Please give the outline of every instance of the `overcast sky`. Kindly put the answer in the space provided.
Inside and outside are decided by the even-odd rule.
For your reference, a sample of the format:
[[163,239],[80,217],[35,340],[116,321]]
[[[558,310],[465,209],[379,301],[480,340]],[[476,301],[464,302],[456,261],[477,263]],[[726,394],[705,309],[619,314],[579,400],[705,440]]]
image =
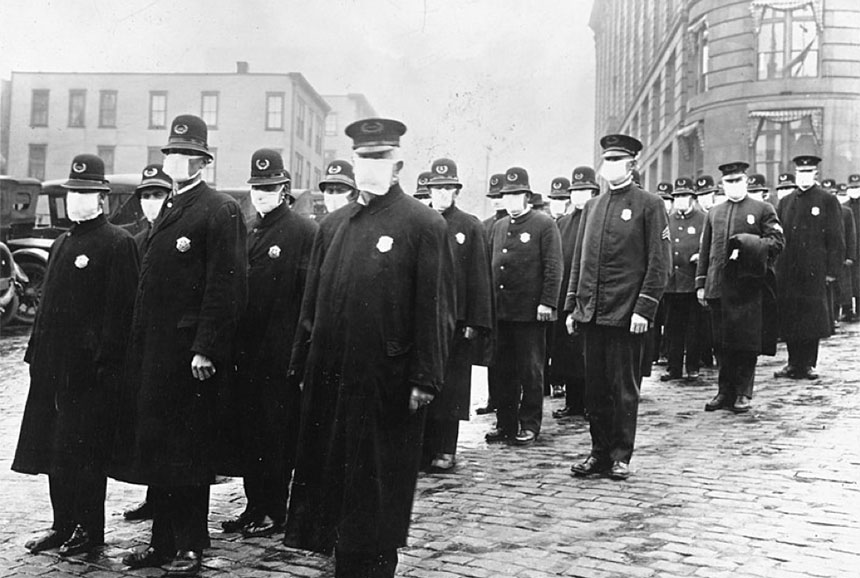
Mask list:
[[416,175],[436,157],[448,156],[459,162],[461,179],[475,187],[483,186],[487,151],[490,145],[490,172],[502,172],[514,163],[529,169],[533,189],[545,193],[553,176],[569,176],[574,166],[592,162],[594,98],[594,39],[587,24],[593,0],[0,0],[0,77],[7,78],[12,70],[32,71],[233,72],[237,60],[249,61],[251,72],[302,72],[320,94],[364,93],[380,114],[402,120],[409,128],[403,143],[406,164],[404,179],[410,192]]

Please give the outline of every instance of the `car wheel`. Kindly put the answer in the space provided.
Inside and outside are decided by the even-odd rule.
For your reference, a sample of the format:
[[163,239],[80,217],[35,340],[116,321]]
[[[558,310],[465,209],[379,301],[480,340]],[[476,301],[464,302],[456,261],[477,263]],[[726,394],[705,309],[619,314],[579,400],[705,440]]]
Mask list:
[[24,261],[17,263],[28,278],[28,282],[23,285],[23,290],[19,298],[19,302],[15,317],[21,322],[26,324],[30,324],[34,323],[37,311],[41,300],[46,271],[46,265],[42,263],[34,261]]
[[19,302],[18,295],[14,294],[11,300],[5,309],[0,314],[0,328],[7,327],[10,322],[16,318]]

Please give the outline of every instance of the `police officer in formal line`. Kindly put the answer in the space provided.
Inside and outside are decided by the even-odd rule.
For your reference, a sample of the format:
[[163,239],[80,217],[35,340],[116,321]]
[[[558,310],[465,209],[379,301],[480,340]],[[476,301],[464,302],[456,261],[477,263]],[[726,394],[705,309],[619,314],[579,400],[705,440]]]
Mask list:
[[531,208],[539,211],[545,214],[550,215],[548,203],[544,199],[543,195],[539,193],[532,193],[532,194],[528,202]]
[[[296,381],[288,379],[289,357],[296,331],[314,236],[318,227],[315,222],[292,211],[284,200],[290,190],[291,177],[278,150],[263,148],[254,152],[251,158],[250,197],[258,217],[247,238],[248,260],[248,304],[239,322],[236,340],[236,387],[244,488],[247,501],[245,510],[236,519],[222,522],[223,530],[230,532],[241,531],[244,537],[268,536],[282,529],[286,516],[290,480],[295,459],[300,410],[300,390]],[[337,194],[346,197],[347,191]]]
[[660,182],[657,186],[657,193],[664,202],[664,207],[667,213],[670,213],[673,209],[673,205],[674,199],[672,195],[673,189],[673,184],[670,182]]
[[[651,359],[646,361],[643,371],[643,376],[649,376],[652,364],[660,366],[668,365],[668,340],[664,339],[667,314],[665,299],[664,297],[657,308],[657,312],[646,336],[646,354],[650,354]],[[657,193],[663,200],[667,215],[673,211],[674,198],[672,194],[674,188],[672,182],[660,182],[657,186]]]
[[820,188],[826,192],[831,194],[835,194],[837,188],[837,184],[835,179],[829,178],[822,178],[821,181]]
[[171,574],[193,574],[200,569],[203,549],[209,546],[207,522],[210,485],[219,466],[217,404],[230,385],[235,330],[246,303],[247,281],[246,231],[241,209],[230,196],[214,191],[202,179],[201,172],[214,159],[208,148],[206,123],[194,115],[180,115],[173,120],[167,144],[163,148],[165,173],[172,178],[174,189],[143,245],[140,279],[136,295],[126,386],[126,405],[121,411],[122,432],[110,475],[120,480],[151,486],[153,514],[152,535],[149,547],[126,556],[122,561],[131,568],[164,566]]
[[[699,322],[697,332],[697,342],[699,347],[701,363],[699,367],[712,368],[717,364],[719,345],[713,339],[713,333],[711,323],[711,317],[707,310],[699,304]],[[706,213],[713,207],[714,192],[717,188],[712,176],[707,173],[696,178],[695,185],[696,198],[694,203]]]
[[[585,365],[582,335],[578,332],[568,334],[564,315],[560,315],[554,324],[554,335],[551,371],[554,383],[562,383],[565,393],[565,405],[552,413],[554,418],[559,419],[585,414]],[[558,311],[563,311],[577,236],[586,202],[600,192],[596,181],[594,169],[588,166],[579,166],[573,170],[571,183],[568,188],[568,212],[557,221],[562,240],[563,270],[561,289],[559,293]]]
[[699,243],[706,214],[696,205],[693,179],[681,176],[675,181],[672,194],[674,199],[673,210],[669,216],[669,228],[672,258],[669,280],[663,297],[667,312],[666,333],[665,337],[668,342],[668,371],[660,377],[663,382],[683,378],[682,370],[686,370],[686,377],[689,382],[698,378],[701,358],[698,346],[699,311],[700,306],[696,298],[695,284],[696,268],[699,255]]
[[285,537],[286,545],[336,555],[336,577],[369,576],[394,576],[398,548],[405,547],[419,466],[426,408],[442,387],[449,343],[454,333],[455,283],[452,252],[444,218],[403,192],[398,182],[402,164],[399,144],[406,127],[395,119],[369,118],[350,123],[345,133],[353,139],[355,180],[360,193],[357,201],[323,219],[315,237],[308,280],[291,364],[294,375],[303,377],[301,433]]
[[796,189],[795,177],[793,173],[781,173],[778,177],[778,182],[775,188],[776,194],[776,205],[777,209],[781,200]]
[[431,171],[426,171],[419,174],[417,181],[417,185],[416,190],[413,196],[423,204],[429,207],[431,203],[430,189],[428,187],[429,180],[432,175]]
[[319,188],[323,195],[323,201],[326,207],[327,213],[331,213],[344,206],[357,198],[357,192],[355,185],[353,167],[349,162],[342,160],[334,160],[327,166],[324,178],[318,184]]
[[[562,357],[555,353],[555,340],[559,324],[561,323],[562,335],[566,334],[563,321],[557,318],[547,329],[546,354],[546,360],[544,370],[545,393],[555,398],[564,396],[564,382],[555,375],[551,366],[553,357]],[[547,205],[549,214],[555,221],[560,230],[559,221],[571,208],[569,187],[571,182],[565,177],[556,177],[551,182]],[[564,239],[562,239],[562,247],[564,244]],[[564,249],[561,253],[564,257]]]
[[568,313],[568,331],[582,330],[584,342],[586,390],[585,409],[589,420],[592,446],[590,454],[583,462],[574,464],[570,469],[576,476],[608,472],[615,480],[629,477],[629,464],[634,446],[642,368],[644,336],[653,320],[667,280],[669,268],[668,219],[662,200],[657,196],[645,191],[633,182],[632,173],[643,144],[632,136],[613,134],[600,138],[603,159],[600,171],[610,190],[586,203],[576,244],[564,310]]
[[[832,282],[827,285],[827,302],[828,314],[831,325],[831,333],[835,332],[839,325],[837,318],[837,306],[836,295],[838,288],[838,274],[836,281]],[[820,186],[823,191],[830,194],[835,195],[837,191],[837,184],[834,178],[824,178],[820,180]]]
[[482,225],[478,218],[458,208],[456,202],[462,187],[454,160],[442,158],[432,163],[428,185],[432,201],[431,206],[445,219],[449,241],[454,251],[454,272],[456,280],[456,329],[445,367],[444,381],[440,392],[429,406],[424,438],[424,455],[430,471],[440,473],[451,471],[454,467],[460,420],[469,421],[472,364],[487,365],[481,340],[490,334],[493,328],[492,286],[489,258]]
[[801,155],[794,158],[797,190],[780,201],[778,214],[785,231],[785,247],[777,263],[777,281],[779,292],[780,335],[785,340],[788,352],[788,363],[774,376],[798,379],[815,379],[819,340],[830,335],[832,330],[828,308],[828,287],[838,279],[845,257],[845,241],[840,205],[835,196],[823,190],[816,182],[820,158],[814,155]]
[[490,245],[497,320],[497,350],[493,368],[498,378],[497,425],[484,436],[488,442],[508,442],[518,445],[528,445],[534,442],[540,432],[542,422],[547,323],[555,320],[563,268],[560,233],[551,217],[529,205],[532,194],[527,171],[519,166],[507,169],[501,192],[509,217],[498,221],[493,227]]
[[842,268],[837,280],[835,293],[836,315],[835,324],[841,321],[849,321],[853,309],[852,296],[852,278],[854,269],[858,260],[858,250],[857,229],[852,210],[848,206],[847,183],[839,183],[836,195],[840,203],[842,210],[843,226],[846,250]]
[[47,474],[54,521],[50,530],[24,544],[31,553],[58,548],[61,556],[90,552],[104,542],[105,461],[109,456],[116,418],[117,396],[130,326],[138,269],[137,249],[130,233],[107,222],[103,209],[109,186],[105,178],[103,161],[95,155],[83,154],[73,158],[69,179],[62,185],[66,190],[66,209],[73,226],[53,243],[43,288],[42,299],[24,358],[30,367],[30,385],[12,469],[25,474]]
[[[845,205],[852,211],[855,222],[855,229],[860,237],[860,174],[852,174],[848,176],[847,189],[848,200]],[[857,257],[852,268],[851,277],[851,282],[853,301],[853,307],[848,313],[846,321],[853,322],[857,321],[860,310],[860,242],[858,242]]]
[[727,201],[712,208],[707,215],[701,239],[695,282],[699,302],[710,309],[715,342],[720,344],[720,366],[717,395],[705,405],[705,412],[729,408],[736,413],[749,412],[751,404],[758,354],[776,355],[775,296],[773,263],[783,246],[783,232],[772,205],[752,198],[747,191],[747,162],[739,161],[721,165],[722,183]]
[[767,179],[762,173],[752,173],[747,178],[747,189],[749,194],[755,199],[771,203],[775,208],[776,204],[776,200],[772,198],[770,189],[767,185]]
[[703,211],[708,212],[713,205],[714,192],[717,188],[712,176],[707,174],[697,176],[695,183],[696,203]]

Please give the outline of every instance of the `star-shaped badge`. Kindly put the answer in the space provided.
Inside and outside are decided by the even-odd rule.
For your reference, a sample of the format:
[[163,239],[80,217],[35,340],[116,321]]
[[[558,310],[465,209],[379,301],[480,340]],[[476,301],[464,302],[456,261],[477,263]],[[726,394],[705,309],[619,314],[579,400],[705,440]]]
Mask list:
[[274,259],[278,258],[281,254],[281,250],[279,246],[275,245],[274,245],[269,248],[268,253],[269,258]]
[[79,269],[82,269],[88,266],[89,260],[88,255],[82,254],[77,256],[74,262],[75,266]]

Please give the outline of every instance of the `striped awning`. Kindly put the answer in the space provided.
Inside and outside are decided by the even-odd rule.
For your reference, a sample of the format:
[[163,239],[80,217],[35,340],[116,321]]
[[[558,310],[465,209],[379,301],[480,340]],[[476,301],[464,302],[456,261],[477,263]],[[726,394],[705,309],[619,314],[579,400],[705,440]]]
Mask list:
[[787,109],[752,111],[749,112],[749,140],[750,146],[754,146],[758,133],[761,122],[765,120],[777,123],[794,122],[810,116],[813,131],[813,135],[817,143],[821,146],[823,129],[823,110],[819,108],[802,108],[800,109]]
[[754,26],[756,34],[759,32],[763,15],[765,9],[769,8],[781,11],[790,11],[802,8],[811,7],[815,20],[817,29],[819,33],[823,30],[823,0],[752,0],[750,7],[754,22]]

